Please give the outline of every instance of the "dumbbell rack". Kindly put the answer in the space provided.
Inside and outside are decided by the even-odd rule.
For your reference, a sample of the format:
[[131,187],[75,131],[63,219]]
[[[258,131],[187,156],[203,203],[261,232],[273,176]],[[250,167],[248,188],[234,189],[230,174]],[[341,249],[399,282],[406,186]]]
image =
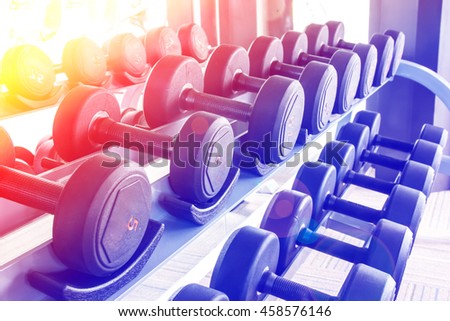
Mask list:
[[[351,120],[356,112],[364,108],[365,99],[356,101],[350,110],[344,114],[335,116],[325,131],[315,136],[308,136],[303,133],[306,145],[296,147],[292,156],[263,177],[242,171],[236,184],[225,203],[220,213],[214,220],[203,226],[198,226],[186,221],[183,221],[168,214],[157,201],[159,195],[170,192],[167,176],[168,172],[168,166],[156,169],[149,165],[146,169],[153,187],[153,210],[151,214],[152,219],[165,225],[165,230],[158,246],[138,277],[111,296],[111,300],[129,299],[127,294],[144,280],[151,280],[157,273],[160,268],[169,262],[176,254],[181,253],[188,244],[204,236],[208,230],[213,229],[220,220],[225,221],[222,241],[235,229],[242,225],[258,225],[265,204],[261,204],[260,208],[248,217],[233,221],[227,221],[227,214],[277,175],[290,170],[294,171],[300,167],[303,161],[302,154],[309,147],[308,143],[318,143],[323,147],[328,139],[333,139],[340,127]],[[64,268],[52,252],[50,243],[52,217],[26,208],[5,200],[0,200],[0,206],[7,215],[26,216],[33,219],[34,225],[37,221],[41,232],[41,244],[10,260],[0,262],[0,276],[5,282],[0,283],[0,300],[40,300],[51,299],[29,285],[26,279],[27,272],[32,269],[36,271],[57,271]],[[397,75],[417,82],[425,86],[438,96],[450,110],[450,85],[435,73],[414,63],[402,61]],[[209,245],[213,249],[201,271],[190,273],[174,284],[169,285],[162,295],[158,295],[155,299],[161,300],[168,299],[170,295],[176,288],[188,282],[195,281],[210,270],[221,246],[221,242]],[[331,213],[321,224],[353,233],[357,236],[360,231],[369,228],[368,225],[335,213]],[[41,176],[54,180],[64,180],[84,159],[81,159],[47,172]],[[157,129],[165,134],[172,134],[177,133],[183,121],[179,121]],[[450,176],[450,158],[446,156],[440,170]],[[34,228],[27,225],[21,227],[22,234],[16,233],[17,238],[34,232]],[[239,122],[234,122],[233,127],[238,133],[243,128]],[[237,99],[247,100],[253,97],[243,96]],[[384,84],[372,91],[371,95],[382,88]],[[286,165],[295,160],[295,166],[291,167]],[[0,239],[0,243],[6,239],[7,235]],[[188,280],[189,276],[195,280]]]

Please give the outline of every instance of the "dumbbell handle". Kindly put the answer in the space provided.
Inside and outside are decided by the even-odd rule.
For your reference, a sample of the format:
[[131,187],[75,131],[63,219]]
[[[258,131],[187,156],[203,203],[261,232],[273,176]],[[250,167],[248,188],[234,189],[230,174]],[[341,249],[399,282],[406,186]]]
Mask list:
[[279,61],[273,61],[270,67],[270,74],[273,75],[279,75],[298,80],[301,76],[304,70],[304,67],[283,63]]
[[320,49],[319,53],[318,54],[319,56],[323,56],[329,58],[331,58],[337,51],[343,49],[341,48],[335,47],[324,44],[323,44]]
[[252,111],[252,105],[228,98],[199,92],[191,88],[187,88],[183,92],[180,99],[182,108],[189,110],[199,110],[208,112],[219,115],[236,120],[247,122],[249,121]]
[[374,153],[368,150],[364,150],[360,158],[360,161],[382,166],[393,169],[398,171],[402,171],[406,164],[406,161],[404,160],[397,159],[389,156],[383,155],[376,153]]
[[259,92],[260,89],[263,85],[265,81],[266,80],[261,78],[250,76],[241,72],[239,72],[234,76],[233,81],[233,89],[237,91],[247,91],[255,93]]
[[376,134],[372,143],[374,145],[380,146],[388,148],[393,149],[407,153],[409,153],[413,150],[414,146],[414,143],[411,143],[397,140],[377,134],[377,136]]
[[394,187],[395,183],[372,177],[366,175],[360,174],[354,171],[348,171],[344,177],[343,182],[347,184],[351,184],[354,185],[375,191],[380,193],[389,195]]
[[315,61],[324,63],[329,64],[330,62],[330,58],[324,57],[323,57],[316,55],[309,54],[305,52],[301,52],[298,58],[298,60],[297,64],[301,66],[304,66],[311,62]]
[[345,49],[353,50],[355,46],[355,43],[348,42],[343,40],[344,39],[340,39],[337,44],[337,47]]
[[152,131],[129,125],[118,122],[108,117],[101,117],[94,121],[94,123],[91,129],[92,138],[98,143],[103,144],[107,142],[118,142],[122,147],[126,138],[131,143],[136,143],[143,147],[144,150],[147,154],[167,159],[171,156],[173,137]]
[[367,253],[367,249],[363,247],[359,247],[330,237],[316,232],[308,228],[303,228],[300,232],[297,238],[297,244],[310,248],[315,250],[338,258],[355,264],[360,263],[364,263]]
[[266,293],[285,300],[290,301],[329,301],[336,300],[336,298],[329,295],[316,290],[281,277],[272,272],[267,271],[263,276],[259,285],[259,292]]
[[26,206],[44,211],[44,212],[52,214],[56,212],[57,203],[64,187],[61,183],[55,182],[4,166],[0,166],[0,197],[19,203]]
[[378,222],[383,216],[383,212],[366,206],[339,198],[333,195],[329,194],[326,198],[324,205],[324,209],[333,211],[353,217],[365,221],[369,222],[374,223]]

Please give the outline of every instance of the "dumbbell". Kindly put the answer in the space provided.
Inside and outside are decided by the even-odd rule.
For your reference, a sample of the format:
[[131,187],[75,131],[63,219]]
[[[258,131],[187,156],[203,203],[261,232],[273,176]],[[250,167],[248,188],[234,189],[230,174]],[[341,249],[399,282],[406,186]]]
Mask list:
[[316,61],[332,65],[336,70],[338,75],[337,96],[333,110],[333,113],[341,114],[347,111],[353,103],[356,94],[360,79],[361,69],[361,61],[359,57],[356,53],[346,50],[338,50],[329,58],[308,54],[308,40],[305,33],[293,31],[288,31],[281,38],[284,53],[283,56],[283,62],[289,64],[297,65],[305,67],[312,61]]
[[226,294],[231,301],[252,300],[262,300],[264,296],[268,294],[286,300],[330,301],[339,300],[345,301],[364,300],[374,301],[383,300],[393,300],[395,293],[395,281],[388,274],[363,264],[354,265],[348,275],[338,295],[333,296],[281,277],[275,274],[278,263],[280,248],[278,237],[274,233],[250,226],[246,226],[232,233],[226,242],[220,254],[213,271],[211,280],[210,287]]
[[388,195],[392,193],[394,187],[398,184],[412,188],[422,192],[428,197],[431,191],[434,180],[435,172],[431,167],[414,161],[407,161],[405,166],[399,175],[398,179],[394,182],[384,180],[357,173],[353,169],[356,155],[354,145],[340,141],[330,141],[325,145],[320,154],[318,160],[332,165],[336,168],[337,178],[336,188],[333,194],[340,195],[348,184],[359,186]]
[[[421,147],[421,141],[426,141],[437,144],[443,148],[447,145],[448,134],[447,130],[430,124],[424,124],[421,129],[418,139],[413,143],[401,141],[380,135],[379,132],[381,121],[381,116],[379,113],[371,111],[364,110],[359,112],[355,115],[354,122],[368,126],[370,130],[370,135],[368,149],[372,149],[373,146],[379,146],[388,148],[411,154],[416,160],[422,161],[426,164],[430,165],[437,172],[441,157],[435,154],[440,152],[440,148],[436,147],[439,151],[430,153],[424,151],[422,152],[418,151]],[[430,157],[428,160],[423,157]],[[419,160],[418,156],[421,156]]]
[[[369,94],[374,83],[374,79],[378,61],[377,54],[377,50],[374,45],[370,44],[357,43],[351,50],[360,56],[361,64],[361,70],[360,81],[357,92],[357,97],[361,98],[365,97]],[[329,34],[327,26],[316,24],[311,24],[305,29],[308,39],[308,53],[330,58],[337,51],[343,49],[337,47],[328,45],[328,36]]]
[[99,277],[105,277],[116,271],[130,259],[138,247],[144,235],[149,220],[151,208],[151,187],[144,169],[136,166],[126,166],[122,163],[112,166],[111,159],[103,155],[97,155],[85,161],[73,172],[68,181],[64,184],[12,169],[14,161],[14,149],[10,138],[6,131],[0,128],[0,141],[2,152],[0,158],[0,197],[49,213],[54,214],[53,229],[53,249],[60,260],[71,269]]
[[178,290],[173,296],[170,300],[173,301],[229,301],[228,297],[223,293],[214,289],[197,284],[192,283],[185,286]]
[[[253,103],[248,103],[214,95],[203,93],[203,73],[200,64],[192,58],[181,56],[166,56],[152,69],[144,91],[144,112],[150,127],[154,128],[178,119],[185,116],[186,111],[202,110],[247,123],[249,128],[244,141],[255,143],[254,153],[262,164],[279,163],[289,155],[293,148],[299,134],[303,113],[304,92],[302,87],[298,81],[278,76],[273,76],[263,83]],[[270,143],[274,148],[266,148],[266,143]]]
[[316,134],[322,131],[327,125],[335,104],[337,91],[338,77],[336,70],[333,66],[319,62],[312,62],[303,67],[291,65],[283,63],[283,46],[280,39],[273,37],[262,36],[257,38],[251,45],[248,51],[250,62],[250,76],[257,77],[265,79],[272,75],[281,75],[298,80],[304,89],[305,93],[305,106],[304,121],[301,128],[307,128],[311,133]]
[[[148,155],[170,159],[170,168],[169,183],[175,193],[185,200],[195,204],[201,204],[206,202],[216,195],[221,189],[228,176],[233,152],[225,152],[227,146],[232,146],[234,139],[232,128],[228,121],[224,118],[204,112],[195,113],[188,118],[176,137],[120,123],[120,110],[118,102],[112,93],[103,88],[84,86],[79,86],[72,89],[63,99],[55,115],[53,126],[53,139],[56,150],[63,160],[70,161],[92,153],[101,150],[103,144],[119,145],[128,148],[133,147]],[[190,188],[186,188],[187,180],[193,183]]]
[[155,65],[158,60],[167,55],[180,55],[182,52],[181,48],[181,44],[176,32],[170,27],[163,26],[156,28],[147,31],[143,39],[143,43],[146,51],[147,63],[151,65],[151,66]]
[[65,72],[70,83],[77,84],[83,84],[95,86],[102,86],[105,82],[107,78],[107,60],[104,52],[94,41],[86,37],[82,37],[80,38],[72,39],[65,44],[62,57],[62,68]]
[[147,58],[146,49],[140,39],[131,33],[126,33],[113,36],[105,45],[108,58],[107,61],[108,67],[116,76],[124,75],[132,77],[130,79],[143,77],[150,67],[147,63]]
[[405,226],[383,219],[378,222],[371,236],[362,247],[353,245],[314,231],[309,228],[313,203],[309,195],[296,191],[284,190],[275,194],[267,208],[259,228],[273,232],[278,236],[280,243],[280,254],[276,274],[283,274],[299,251],[304,247],[310,248],[355,264],[362,263],[391,275],[398,286],[400,285],[413,242],[412,232]]
[[409,156],[408,160],[403,160],[371,151],[367,149],[369,145],[370,133],[369,127],[359,123],[351,122],[342,126],[337,136],[337,140],[351,143],[355,146],[356,154],[356,158],[354,170],[359,171],[359,170],[365,162],[390,168],[402,172],[409,161],[414,161],[431,167],[436,173],[438,170],[442,159],[443,151],[442,146],[434,143],[419,139],[415,142],[414,147]]
[[[244,92],[251,92],[258,93],[258,98],[260,97],[263,85],[269,90],[265,79],[252,76],[249,76],[250,68],[250,63],[248,54],[243,47],[231,45],[219,45],[210,56],[205,72],[204,85],[204,91],[209,94],[226,97],[232,97]],[[309,79],[307,83],[309,87],[302,84],[304,91],[304,100],[305,109],[302,119],[298,119],[299,125],[303,128],[308,129],[309,133],[318,133],[324,129],[327,124],[335,98],[336,92],[337,76],[333,67],[321,64],[312,64],[308,69],[308,73],[304,73],[302,78]],[[272,99],[273,105],[278,106],[280,100],[276,96]]]
[[[389,29],[384,32],[384,34],[393,38],[394,42],[394,52],[392,62],[389,68],[387,75],[389,78],[395,75],[399,66],[404,51],[405,43],[405,34],[402,32],[390,29]],[[330,21],[325,24],[328,26],[329,34],[329,45],[334,46],[340,46],[340,44],[351,46],[352,45],[344,41],[343,41],[345,30],[343,22],[334,21]]]
[[46,53],[36,46],[28,44],[24,44],[10,48],[5,53],[2,60],[1,73],[2,82],[6,85],[10,93],[24,97],[33,100],[43,100],[51,97],[54,93],[54,89],[56,78],[56,72],[60,71],[55,69],[53,63]]
[[179,27],[177,33],[181,46],[182,55],[188,56],[192,57],[201,63],[207,60],[210,52],[209,47],[209,42],[206,33],[203,28],[199,25],[194,23],[187,23],[189,24],[184,24]]
[[298,172],[295,179],[292,189],[310,195],[313,201],[313,208],[310,227],[315,230],[327,214],[331,211],[337,212],[354,218],[376,224],[384,218],[408,227],[415,236],[426,204],[426,198],[423,193],[414,189],[401,185],[396,184],[393,188],[386,202],[381,210],[374,209],[369,207],[339,198],[333,194],[336,186],[336,177],[337,175],[335,167],[326,163],[318,161],[319,162],[305,162]]
[[[395,43],[393,38],[387,34],[374,33],[370,40],[370,44],[373,44],[377,50],[377,59],[378,61],[374,79],[375,86],[378,86],[382,84],[387,80],[389,71],[391,69],[394,56]],[[344,35],[344,26],[341,22],[331,21],[326,24],[328,31],[328,45],[346,49],[353,50],[356,44],[348,42],[343,39]]]

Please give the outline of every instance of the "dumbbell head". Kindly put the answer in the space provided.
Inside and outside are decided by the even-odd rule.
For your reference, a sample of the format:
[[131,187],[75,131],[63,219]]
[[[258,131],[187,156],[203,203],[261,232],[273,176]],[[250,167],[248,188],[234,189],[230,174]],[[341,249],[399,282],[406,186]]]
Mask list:
[[[335,69],[329,65],[317,62],[310,62],[303,70],[299,79],[305,92],[305,111],[304,124],[302,127],[307,128],[310,132],[315,134],[321,132],[327,125],[332,112],[336,96],[337,88],[337,74]],[[283,62],[283,46],[280,39],[273,37],[258,37],[252,44],[249,50],[250,64],[250,75],[262,78],[266,78],[270,76],[272,62],[276,61]]]
[[39,145],[36,150],[36,154],[34,160],[33,167],[34,171],[38,174],[47,171],[49,168],[44,167],[43,160],[46,159],[53,160],[57,162],[61,162],[62,161],[55,149],[53,140],[54,139],[50,138],[48,140],[41,143]]
[[398,184],[405,186],[410,187],[423,193],[428,197],[431,192],[432,187],[434,182],[435,175],[435,171],[431,167],[421,163],[414,161],[407,161],[400,175],[398,182]]
[[209,53],[209,42],[206,34],[203,28],[195,23],[191,23],[182,25],[178,30],[178,37],[180,41],[183,55],[192,57],[198,61],[203,62],[207,60]]
[[2,151],[0,154],[0,166],[5,166],[12,167],[14,166],[15,158],[15,151],[13,143],[9,135],[6,130],[2,127],[0,127],[0,145],[2,149]]
[[94,142],[91,136],[92,124],[95,119],[102,116],[106,116],[116,121],[120,121],[120,107],[117,100],[113,95],[105,89],[101,88],[85,86],[77,86],[68,93],[61,102],[54,119],[53,128],[53,138],[55,147],[59,155],[66,161],[71,161],[92,153],[101,149],[102,145]]
[[233,84],[235,75],[239,73],[249,74],[250,70],[250,63],[247,51],[243,47],[232,45],[220,45],[213,51],[208,61],[207,68],[205,69],[204,80],[204,92],[211,94],[226,97],[233,97],[242,92],[235,91]]
[[[312,206],[312,198],[308,195],[297,191],[289,190],[284,190],[275,194],[268,206],[261,223],[261,228],[273,232],[278,236],[280,243],[280,253],[277,271],[278,275],[285,270],[301,248],[298,241],[301,231],[309,227],[311,216]],[[369,241],[367,242],[368,246],[362,262],[370,266],[390,274],[397,281],[401,281],[406,263],[411,249],[413,238],[411,231],[405,226],[387,220],[381,219],[377,224]],[[340,241],[336,240],[335,245],[337,247],[341,246]],[[307,242],[301,242],[307,246]],[[358,252],[353,254],[357,256]]]
[[443,155],[443,148],[439,145],[422,139],[418,139],[415,143],[410,155],[409,159],[429,166],[437,173],[439,170],[440,165]]
[[381,116],[379,113],[367,110],[365,110],[357,113],[353,121],[355,123],[362,124],[368,126],[370,131],[369,139],[367,148],[370,149],[372,148],[372,143],[374,142],[376,135],[378,135],[380,130],[381,122]]
[[214,289],[197,284],[189,284],[180,289],[172,298],[171,301],[229,301],[228,297],[223,293]]
[[370,44],[374,45],[377,49],[378,57],[378,62],[376,72],[375,71],[374,84],[375,86],[379,86],[386,82],[388,78],[388,73],[391,68],[394,55],[394,40],[390,36],[383,34],[374,34],[370,40]]
[[283,62],[289,64],[293,64],[293,65],[297,64],[298,58],[300,53],[304,52],[308,52],[308,38],[306,34],[307,33],[303,33],[294,31],[287,31],[282,37],[281,39],[283,47]]
[[343,23],[339,21],[329,21],[325,24],[328,29],[328,44],[331,46],[337,46],[339,42],[343,37],[345,33],[345,27]]
[[443,128],[431,125],[432,124],[424,124],[422,128],[420,133],[419,138],[439,145],[444,148],[445,148],[447,143],[448,137],[448,131]]
[[398,69],[400,62],[402,58],[405,46],[405,34],[402,32],[390,29],[384,32],[384,34],[389,36],[393,38],[394,42],[394,54],[391,66],[388,73],[388,77],[391,77],[395,75]]
[[301,230],[310,226],[313,203],[311,196],[294,190],[284,190],[275,194],[268,205],[260,225],[260,228],[274,233],[278,236],[280,245],[280,252],[276,274],[282,274],[297,254],[301,247],[297,242],[297,238]]
[[[352,51],[359,56],[361,64],[361,71],[359,85],[357,95],[360,98],[367,96],[370,92],[373,84],[377,65],[377,50],[373,45],[359,43],[354,46]],[[309,46],[308,52],[311,54],[316,54],[320,55],[323,47],[329,45],[333,47],[337,46],[336,38],[339,33],[332,30],[330,35],[329,27],[327,25],[311,24],[304,30],[308,36]],[[332,39],[333,43],[329,43],[329,39]],[[339,31],[338,27],[337,31]]]
[[148,223],[151,210],[151,187],[143,168],[135,167],[125,167],[123,163],[112,167],[110,159],[102,155],[96,155],[86,161],[76,169],[64,187],[59,199],[55,214],[53,226],[53,247],[57,255],[65,264],[73,269],[89,274],[100,276],[106,276],[123,266],[132,256],[142,240]]
[[336,170],[336,184],[334,192],[335,195],[341,195],[346,186],[344,179],[348,172],[353,169],[355,161],[355,148],[352,144],[339,141],[331,141],[325,145],[320,154],[318,160],[320,161],[334,166]]
[[359,171],[363,165],[363,163],[361,160],[361,156],[367,148],[369,142],[370,132],[369,128],[364,125],[356,123],[351,123],[349,122],[340,129],[338,134],[336,140],[352,144],[355,148],[355,160],[353,168],[355,171]]
[[182,51],[181,50],[181,44],[176,33],[173,29],[168,27],[163,26],[161,27],[152,29],[147,32],[144,38],[144,44],[146,52],[147,58],[147,62],[152,66],[161,58],[169,54],[174,55],[180,55]]
[[416,235],[426,204],[426,196],[422,192],[402,185],[397,184],[394,187],[386,202],[383,207],[384,214],[384,218],[401,224],[410,228],[413,234]]
[[116,35],[108,41],[108,46],[109,63],[112,70],[119,73],[124,72],[136,77],[140,76],[145,72],[146,66],[146,51],[143,44],[139,38],[130,33]]
[[19,95],[30,99],[34,99],[38,100],[47,98],[52,93],[56,77],[51,59],[43,51],[37,47],[29,44],[25,44],[8,49],[3,57],[1,70],[2,72],[2,78],[10,93]]
[[[171,161],[170,168],[169,182],[172,188],[175,193],[192,202],[203,204],[218,194],[222,189],[230,171],[232,154],[228,152],[228,147],[234,145],[234,134],[230,124],[225,118],[204,112],[196,112],[187,119],[183,125],[173,144],[173,148],[176,161]],[[186,182],[192,182],[191,186],[187,189]],[[192,146],[194,142],[198,146]]]
[[234,232],[227,240],[219,256],[213,271],[210,286],[215,289],[225,293],[231,301],[250,301],[261,300],[264,294],[262,294],[258,291],[261,280],[266,271],[275,271],[277,266],[279,254],[279,242],[275,234],[262,230],[253,228],[246,226]]
[[85,37],[73,39],[66,43],[63,51],[62,60],[62,67],[70,82],[77,83],[79,82],[87,85],[100,86],[105,80],[107,68],[107,64],[104,52],[94,41]]
[[328,195],[333,194],[336,186],[336,169],[331,165],[321,162],[305,162],[298,172],[295,179],[292,189],[311,196],[313,203],[313,209],[311,213],[311,221],[310,226],[314,231],[328,213],[323,209]]

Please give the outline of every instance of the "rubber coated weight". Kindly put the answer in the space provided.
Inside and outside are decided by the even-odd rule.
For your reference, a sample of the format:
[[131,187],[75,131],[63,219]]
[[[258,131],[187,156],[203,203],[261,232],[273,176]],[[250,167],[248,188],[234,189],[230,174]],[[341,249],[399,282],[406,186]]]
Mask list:
[[351,170],[354,164],[355,158],[354,145],[338,141],[331,141],[324,146],[318,160],[334,166],[337,172],[337,181],[335,191],[335,195],[340,195],[348,183],[386,194],[390,194],[397,183],[423,192],[427,197],[431,191],[432,185],[434,181],[435,172],[431,167],[414,161],[408,161],[396,181],[392,182],[360,174]]
[[228,297],[223,293],[214,289],[209,288],[198,284],[188,284],[179,290],[171,300],[172,301],[229,301]]
[[53,90],[56,78],[52,62],[48,56],[40,49],[35,46],[26,44],[10,48],[4,55],[2,61],[2,78],[10,93],[19,95],[31,99],[38,100],[47,98]]
[[[214,268],[211,280],[211,287],[224,293],[232,300],[261,300],[267,293],[282,299],[299,301],[304,300],[392,300],[395,292],[395,282],[388,274],[361,264],[355,265],[352,269],[337,296],[332,296],[280,277],[275,274],[279,253],[279,242],[276,234],[250,226],[246,226],[232,233],[221,252]],[[359,282],[358,287],[354,282]]]
[[[226,153],[226,148],[234,142],[234,135],[230,124],[226,119],[204,112],[192,114],[186,121],[176,137],[164,135],[156,132],[120,123],[120,111],[118,103],[113,94],[102,88],[83,86],[78,86],[68,93],[60,104],[55,116],[53,128],[53,136],[55,147],[59,155],[67,162],[100,150],[104,144],[136,147],[136,143],[140,152],[147,155],[171,159],[169,181],[173,191],[185,200],[197,204],[205,203],[219,192],[227,178],[230,168],[232,153]],[[194,188],[186,188],[186,181],[192,182]]]
[[113,71],[119,73],[124,72],[136,77],[142,75],[145,71],[147,66],[146,62],[147,62],[146,50],[143,44],[139,38],[129,33],[117,35],[111,38],[108,43],[108,57],[109,55],[108,63]]
[[192,57],[199,62],[203,62],[207,60],[209,53],[209,42],[206,34],[202,27],[193,23],[185,24],[179,27],[177,34],[181,44],[182,53],[183,55]]
[[13,167],[15,162],[15,150],[14,145],[9,135],[3,127],[0,127],[0,144],[1,148],[0,159],[0,165],[9,167]]
[[63,51],[62,60],[62,67],[71,83],[80,83],[88,85],[99,86],[103,84],[106,78],[107,64],[105,55],[102,49],[92,40],[83,36],[82,38],[73,39],[66,43]]
[[322,57],[314,55],[308,54],[307,37],[305,33],[290,31],[287,31],[281,39],[284,51],[284,62],[288,64],[292,64],[305,67],[312,61],[316,61],[330,64],[336,69],[338,78],[337,91],[337,95],[332,113],[342,113],[348,110],[353,102],[356,94],[360,79],[361,67],[361,61],[357,54],[351,52],[346,50],[339,50],[330,58]]
[[336,169],[331,165],[321,162],[306,162],[298,172],[292,189],[302,192],[311,196],[313,201],[313,208],[310,228],[315,229],[329,212],[333,211],[376,224],[380,219],[384,218],[408,227],[415,236],[426,204],[426,198],[423,193],[408,187],[397,184],[393,187],[389,197],[381,210],[377,210],[338,198],[333,193],[336,183]]
[[406,39],[405,35],[403,32],[390,29],[384,32],[384,34],[389,36],[393,38],[394,42],[394,54],[391,66],[388,73],[388,77],[392,77],[396,74],[402,58],[404,51]]
[[[38,174],[42,173],[50,169],[60,166],[63,162],[61,158],[56,151],[53,140],[54,139],[50,139],[40,144],[37,149],[33,164],[33,169],[37,175]],[[48,165],[51,163],[51,166]]]
[[327,125],[332,112],[336,97],[338,80],[336,70],[332,66],[318,62],[311,63],[304,67],[290,65],[283,63],[283,45],[280,39],[274,37],[262,36],[255,39],[250,46],[248,53],[250,60],[250,76],[261,78],[267,78],[273,75],[281,75],[298,80],[304,89],[305,93],[305,111],[303,119],[302,128],[308,129],[309,133],[316,134],[323,131]]
[[[356,96],[360,98],[366,97],[370,92],[374,82],[374,79],[378,61],[376,48],[373,45],[360,43],[353,46],[352,51],[358,55],[361,61],[361,71],[359,84]],[[328,29],[326,25],[311,24],[304,30],[308,37],[309,44],[307,53],[322,56],[330,58],[339,50],[343,49],[328,44],[329,34]]]
[[[378,61],[374,79],[374,85],[379,86],[387,80],[389,70],[391,69],[394,55],[394,50],[395,44],[393,38],[386,34],[374,34],[369,42],[376,47],[378,56]],[[353,50],[355,44],[344,41],[344,26],[341,22],[331,21],[326,24],[329,31],[329,40],[333,41],[328,43],[329,45]]]
[[277,269],[277,274],[282,274],[290,264],[292,260],[304,246],[356,264],[362,263],[387,273],[393,277],[397,285],[401,284],[402,278],[413,242],[413,235],[407,227],[383,219],[378,222],[371,237],[367,240],[365,245],[360,247],[332,238],[309,229],[312,209],[312,200],[310,196],[300,192],[288,190],[284,190],[275,194],[267,208],[259,228],[273,232],[278,236],[280,243],[280,254]]
[[[282,77],[273,76],[263,83],[252,105],[245,103],[214,95],[202,93],[202,70],[200,64],[192,58],[179,56],[166,56],[154,67],[148,79],[144,94],[145,115],[151,127],[156,127],[182,117],[187,110],[203,110],[248,123],[248,130],[246,140],[257,144],[255,152],[263,164],[278,163],[287,157],[294,146],[298,136],[303,115],[304,92],[299,82]],[[275,142],[275,146],[268,151],[263,145],[266,141]]]
[[158,28],[152,29],[147,32],[144,39],[144,44],[146,52],[147,62],[152,66],[161,58],[167,55],[180,55],[182,52],[181,48],[181,44],[179,40],[176,32],[171,28],[162,26]]
[[[148,223],[151,207],[151,187],[144,169],[130,164],[126,167],[121,163],[112,164],[112,160],[103,155],[97,155],[83,162],[73,173],[65,185],[39,177],[18,171],[9,167],[4,163],[0,164],[0,197],[55,215],[53,226],[53,249],[62,262],[70,268],[85,273],[101,277],[109,275],[124,265],[132,256],[140,244]],[[0,140],[4,151],[11,145],[9,135],[1,129]]]

